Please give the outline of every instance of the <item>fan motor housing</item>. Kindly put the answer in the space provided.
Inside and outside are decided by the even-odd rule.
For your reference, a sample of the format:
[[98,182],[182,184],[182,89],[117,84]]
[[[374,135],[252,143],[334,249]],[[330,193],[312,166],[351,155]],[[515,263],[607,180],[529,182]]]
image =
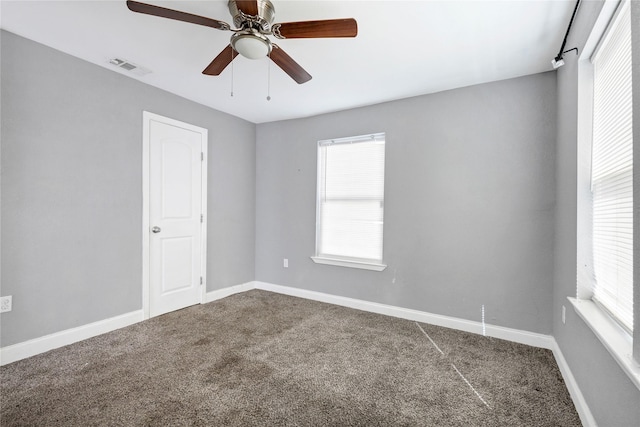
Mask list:
[[233,17],[233,21],[235,26],[242,29],[251,28],[256,29],[262,32],[269,32],[272,24],[275,18],[275,9],[270,0],[257,0],[257,5],[258,15],[250,15],[246,14],[239,9],[235,0],[229,0],[228,5],[230,13]]

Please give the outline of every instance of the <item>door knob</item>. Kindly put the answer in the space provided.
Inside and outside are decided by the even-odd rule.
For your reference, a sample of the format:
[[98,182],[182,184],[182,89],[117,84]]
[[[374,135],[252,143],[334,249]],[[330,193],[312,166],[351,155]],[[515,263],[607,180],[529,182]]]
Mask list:
[[158,233],[162,230],[160,229],[162,228],[156,226],[152,227],[151,231],[154,233]]

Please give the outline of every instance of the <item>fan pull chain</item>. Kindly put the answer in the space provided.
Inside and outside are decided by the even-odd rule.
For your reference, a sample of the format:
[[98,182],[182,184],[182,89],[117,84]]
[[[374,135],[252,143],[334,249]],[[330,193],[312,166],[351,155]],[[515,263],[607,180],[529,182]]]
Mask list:
[[233,89],[234,85],[234,69],[233,58],[234,60],[233,51],[233,47],[231,50],[231,89],[230,96],[233,97],[234,95]]
[[271,64],[270,55],[271,52],[269,52],[268,57],[268,70],[267,89],[267,101],[269,101],[271,100],[270,93],[270,68]]

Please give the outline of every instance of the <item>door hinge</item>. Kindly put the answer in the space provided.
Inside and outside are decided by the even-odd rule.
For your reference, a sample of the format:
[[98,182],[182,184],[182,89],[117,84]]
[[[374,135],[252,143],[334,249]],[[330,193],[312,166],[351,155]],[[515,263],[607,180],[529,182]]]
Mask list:
[[200,285],[203,285],[203,278],[201,275],[200,280]]
[[201,161],[204,161],[204,154],[205,153],[201,152]]
[[204,218],[202,213],[200,218],[201,222],[202,224],[203,222],[203,220]]

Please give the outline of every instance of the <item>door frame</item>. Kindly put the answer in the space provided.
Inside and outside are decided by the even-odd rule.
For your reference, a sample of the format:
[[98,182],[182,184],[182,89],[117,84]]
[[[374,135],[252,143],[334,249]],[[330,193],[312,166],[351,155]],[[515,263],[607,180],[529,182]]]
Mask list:
[[207,238],[207,193],[208,149],[208,130],[203,128],[143,110],[142,174],[142,193],[143,197],[142,222],[142,306],[144,319],[150,318],[150,222],[149,218],[150,212],[150,123],[155,121],[189,130],[201,134],[202,138],[201,189],[201,207],[203,218],[201,225],[201,270],[200,275],[202,279],[199,304],[206,302],[206,282]]

